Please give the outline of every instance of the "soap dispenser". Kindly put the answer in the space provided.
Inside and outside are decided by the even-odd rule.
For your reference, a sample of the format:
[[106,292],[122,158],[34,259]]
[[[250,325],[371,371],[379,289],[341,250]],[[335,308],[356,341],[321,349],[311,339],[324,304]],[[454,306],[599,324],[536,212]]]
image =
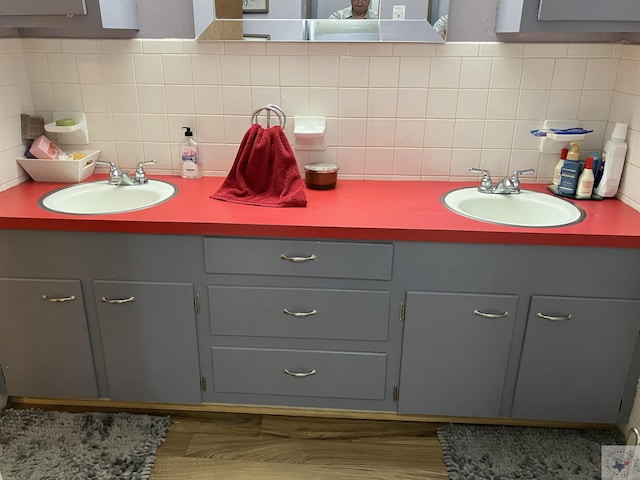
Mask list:
[[185,138],[180,147],[181,175],[184,178],[199,178],[202,176],[199,169],[199,165],[198,161],[199,159],[197,144],[193,137],[193,133],[190,127],[181,127],[186,130],[184,134]]

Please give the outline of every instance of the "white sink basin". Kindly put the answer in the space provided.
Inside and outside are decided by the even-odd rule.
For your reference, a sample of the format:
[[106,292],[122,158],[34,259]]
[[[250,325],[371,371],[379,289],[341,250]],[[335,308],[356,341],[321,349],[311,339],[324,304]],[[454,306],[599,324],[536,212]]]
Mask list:
[[532,227],[550,227],[571,225],[582,221],[586,215],[582,209],[563,199],[548,194],[524,190],[517,194],[492,194],[479,192],[476,187],[471,187],[454,190],[444,195],[442,199],[444,205],[455,213],[481,221],[513,226]]
[[104,214],[121,213],[148,208],[159,204],[171,198],[177,191],[176,187],[170,183],[158,180],[150,180],[147,184],[141,185],[119,186],[111,185],[105,180],[94,182],[82,183],[61,188],[45,195],[39,200],[39,204],[45,209],[60,213],[77,214]]

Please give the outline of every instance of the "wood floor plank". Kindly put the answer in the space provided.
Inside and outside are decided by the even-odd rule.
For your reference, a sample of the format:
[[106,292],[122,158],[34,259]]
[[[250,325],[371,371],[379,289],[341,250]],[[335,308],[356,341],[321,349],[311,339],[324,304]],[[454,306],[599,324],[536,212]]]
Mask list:
[[194,433],[185,456],[251,462],[343,466],[356,467],[364,465],[371,467],[390,468],[408,468],[423,469],[431,467],[436,459],[427,453],[433,448],[433,439],[423,439],[422,444],[415,444],[410,448],[405,444],[382,443],[345,440],[294,439],[271,437],[254,438],[222,436]]
[[192,437],[192,433],[172,431],[170,429],[166,436],[165,440],[157,451],[156,455],[161,456],[180,457],[186,455],[186,452]]
[[309,465],[217,460],[198,458],[177,458],[159,457],[149,480],[302,480],[444,480],[448,478],[446,472],[432,469],[416,469],[400,467],[386,467],[372,466],[344,467]]
[[170,431],[195,433],[199,432],[204,433],[226,435],[239,435],[256,436],[260,433],[262,420],[260,415],[211,414],[205,418],[182,416],[176,416],[172,417],[173,423]]
[[261,433],[265,435],[271,435],[292,438],[359,438],[367,436],[391,436],[402,435],[421,436],[434,435],[439,424],[431,423],[365,420],[351,419],[313,418],[278,416],[263,416]]

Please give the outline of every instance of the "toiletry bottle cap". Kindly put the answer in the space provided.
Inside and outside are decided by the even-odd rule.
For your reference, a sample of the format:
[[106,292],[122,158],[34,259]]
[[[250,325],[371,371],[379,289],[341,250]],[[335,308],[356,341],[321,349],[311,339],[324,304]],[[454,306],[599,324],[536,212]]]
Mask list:
[[579,160],[579,154],[580,156],[579,148],[581,144],[580,142],[571,142],[570,145],[570,150],[567,155],[567,159],[570,160]]
[[625,123],[616,123],[611,136],[612,139],[619,140],[623,141],[626,140],[628,125]]
[[185,129],[185,134],[183,134],[187,137],[193,136],[193,132],[191,131],[190,127],[183,127],[181,128]]
[[592,169],[593,167],[594,158],[590,156],[586,158],[585,165],[585,169]]
[[560,159],[565,160],[567,157],[569,150],[567,148],[563,148],[561,151]]

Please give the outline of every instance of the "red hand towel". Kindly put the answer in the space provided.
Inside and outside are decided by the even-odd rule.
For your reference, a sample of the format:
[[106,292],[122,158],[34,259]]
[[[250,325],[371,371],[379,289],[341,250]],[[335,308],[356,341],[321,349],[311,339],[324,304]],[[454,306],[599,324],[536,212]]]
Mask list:
[[253,124],[244,136],[233,165],[223,184],[210,198],[219,200],[252,205],[276,207],[305,207],[307,202],[305,189],[296,160],[294,153],[281,126],[265,128],[258,124]]

